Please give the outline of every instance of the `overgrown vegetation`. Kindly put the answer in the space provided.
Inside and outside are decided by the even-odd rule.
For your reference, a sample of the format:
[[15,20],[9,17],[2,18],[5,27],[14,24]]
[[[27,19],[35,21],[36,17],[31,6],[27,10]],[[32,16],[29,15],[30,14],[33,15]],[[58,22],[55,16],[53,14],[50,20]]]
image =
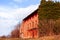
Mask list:
[[[59,34],[60,32],[60,2],[55,2],[51,1],[41,0],[41,3],[38,10],[39,20],[39,26],[40,36],[44,36],[45,34],[45,36],[50,35]],[[58,22],[56,21],[59,20]]]

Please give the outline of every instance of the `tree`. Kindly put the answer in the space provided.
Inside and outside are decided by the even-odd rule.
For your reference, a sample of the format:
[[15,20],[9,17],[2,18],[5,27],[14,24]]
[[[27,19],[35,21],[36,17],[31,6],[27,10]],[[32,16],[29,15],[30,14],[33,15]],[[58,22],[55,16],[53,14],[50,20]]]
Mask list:
[[42,4],[43,4],[47,1],[46,0],[42,0],[41,3]]
[[19,31],[20,23],[16,25],[15,24],[15,28],[11,33],[10,37],[13,38],[19,38]]
[[8,38],[4,35],[0,37],[1,38]]
[[60,19],[55,21],[57,22],[56,23],[53,29],[53,30],[56,35],[59,35],[60,33]]
[[19,31],[20,30],[16,29],[12,31],[11,34],[11,38],[19,38]]
[[[45,31],[45,35],[47,31],[48,35],[51,34],[52,36],[53,32],[52,34],[55,23],[55,19],[56,20],[60,18],[60,3],[59,2],[47,1],[43,1],[44,4],[42,4],[42,1],[39,7],[38,13],[39,17],[39,26],[40,30],[39,28],[41,34],[41,32],[44,33]],[[43,29],[42,30],[42,28],[43,28]]]

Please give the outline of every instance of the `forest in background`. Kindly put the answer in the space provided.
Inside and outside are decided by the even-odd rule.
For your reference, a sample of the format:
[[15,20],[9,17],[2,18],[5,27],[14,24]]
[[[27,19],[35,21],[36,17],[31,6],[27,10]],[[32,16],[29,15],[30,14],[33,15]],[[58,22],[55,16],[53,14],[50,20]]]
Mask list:
[[39,26],[38,24],[39,28],[39,35],[41,36],[45,36],[58,35],[60,34],[60,2],[56,2],[52,1],[41,0],[41,2],[38,9],[39,21]]

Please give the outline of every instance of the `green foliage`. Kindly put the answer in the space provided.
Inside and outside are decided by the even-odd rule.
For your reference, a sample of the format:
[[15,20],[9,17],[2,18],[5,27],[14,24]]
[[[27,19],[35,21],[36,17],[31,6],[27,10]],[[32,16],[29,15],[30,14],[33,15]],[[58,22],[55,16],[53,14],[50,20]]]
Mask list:
[[42,5],[45,4],[46,0],[42,0],[41,3]]
[[[58,26],[58,24],[55,25],[55,21],[58,20],[60,18],[60,2],[46,1],[45,0],[41,1],[41,3],[39,7],[38,14],[39,15],[39,27],[40,29],[39,30],[41,33],[45,33],[46,34],[46,32],[53,32],[53,30],[56,31],[57,34],[57,31],[56,31],[59,28],[60,29],[59,27],[60,27],[60,25]],[[46,20],[46,22],[44,21],[43,20]],[[59,32],[59,29],[58,32]],[[41,23],[41,22],[43,22]],[[42,21],[41,20],[42,20]]]
[[58,19],[60,16],[60,3],[58,2],[55,3],[51,1],[47,1],[49,2],[45,2],[45,3],[40,5],[39,8],[38,12],[39,16],[39,19]]

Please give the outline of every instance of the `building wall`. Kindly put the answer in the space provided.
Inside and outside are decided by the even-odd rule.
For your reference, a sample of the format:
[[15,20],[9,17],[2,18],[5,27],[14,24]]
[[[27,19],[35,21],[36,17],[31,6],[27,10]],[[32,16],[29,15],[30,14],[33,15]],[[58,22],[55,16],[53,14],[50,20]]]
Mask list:
[[23,20],[23,21],[20,27],[20,37],[25,38],[37,38],[38,36],[38,32],[39,34],[38,29],[38,15],[36,11],[35,14],[33,16],[29,15],[31,16],[27,19]]

